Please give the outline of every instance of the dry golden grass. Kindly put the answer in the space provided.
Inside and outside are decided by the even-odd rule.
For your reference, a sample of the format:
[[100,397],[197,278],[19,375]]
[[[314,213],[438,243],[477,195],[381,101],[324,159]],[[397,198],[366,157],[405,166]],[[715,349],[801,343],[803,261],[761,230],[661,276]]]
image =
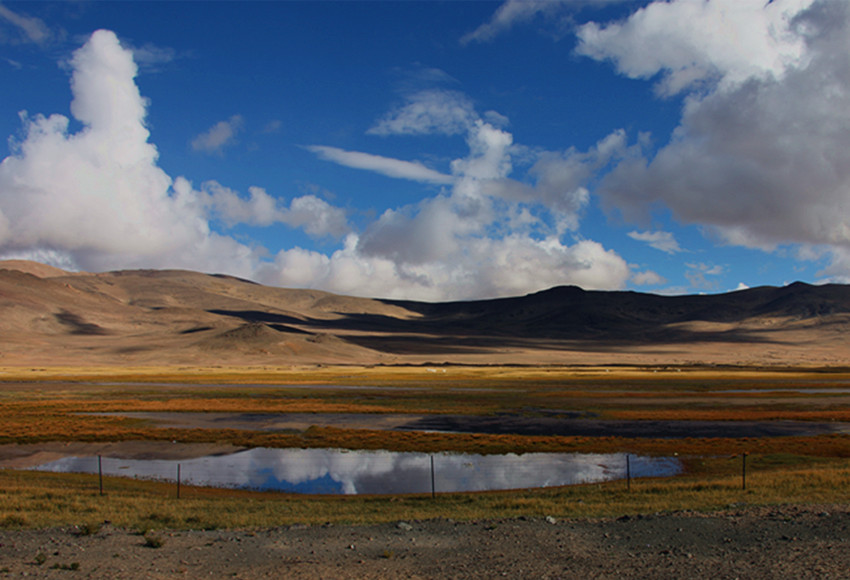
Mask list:
[[437,384],[448,381],[456,383],[488,385],[494,382],[501,384],[545,384],[556,386],[566,381],[576,384],[587,382],[617,386],[628,384],[630,389],[645,387],[662,388],[668,383],[677,389],[683,384],[716,386],[747,384],[757,388],[761,385],[768,387],[790,381],[797,383],[814,382],[819,385],[822,379],[850,381],[850,368],[767,367],[763,368],[698,366],[632,366],[620,365],[598,366],[427,366],[286,365],[244,366],[208,366],[202,367],[149,365],[133,367],[118,366],[42,367],[0,366],[0,381],[100,381],[208,384],[335,384],[358,385]]
[[[366,524],[399,520],[445,518],[465,520],[526,516],[601,517],[686,510],[709,511],[744,505],[776,505],[792,501],[802,504],[846,504],[850,499],[850,461],[845,460],[801,466],[770,467],[768,456],[760,466],[758,457],[753,457],[745,491],[737,474],[708,475],[701,473],[670,479],[632,480],[630,492],[623,481],[545,489],[456,494],[389,496],[311,496],[181,487],[181,498],[177,500],[175,484],[115,478],[104,478],[105,496],[99,496],[97,476],[87,475],[0,471],[0,487],[3,491],[0,507],[0,526],[10,529],[64,525],[93,525],[107,520],[117,526],[146,530],[165,529],[264,528],[300,523]],[[731,469],[739,463],[726,461]]]
[[656,439],[650,438],[540,436],[502,434],[470,434],[352,429],[314,426],[302,432],[270,432],[227,429],[184,429],[151,427],[138,420],[112,416],[75,415],[76,408],[72,406],[65,412],[41,409],[36,405],[30,408],[20,405],[3,406],[0,412],[0,443],[30,443],[50,441],[120,441],[141,440],[225,443],[246,447],[376,449],[397,451],[490,453],[551,452],[628,452],[644,454],[725,455],[743,452],[760,453],[789,453],[822,457],[850,457],[850,435],[838,434],[802,437],[760,438],[719,438]]
[[[458,519],[527,515],[600,516],[686,509],[710,510],[741,502],[757,504],[847,502],[850,477],[850,435],[837,434],[806,437],[676,439],[500,435],[383,431],[314,426],[302,432],[267,432],[226,429],[164,429],[140,420],[88,413],[130,412],[369,413],[535,414],[565,410],[628,420],[767,420],[850,421],[850,394],[801,395],[787,389],[848,387],[850,374],[840,369],[681,369],[565,367],[286,367],[192,369],[154,368],[0,369],[0,442],[147,440],[224,443],[253,447],[383,449],[400,451],[488,453],[521,452],[621,452],[680,456],[688,474],[670,479],[633,482],[632,494],[625,492],[623,483],[523,491],[441,495],[435,500],[422,496],[333,498],[186,488],[179,503],[173,496],[173,485],[108,478],[108,496],[99,498],[92,476],[0,471],[0,526],[40,526],[104,521],[140,528],[262,527],[286,523],[373,522],[407,518],[452,517]],[[740,453],[750,453],[749,490],[740,490]],[[727,393],[750,388],[754,393]]]

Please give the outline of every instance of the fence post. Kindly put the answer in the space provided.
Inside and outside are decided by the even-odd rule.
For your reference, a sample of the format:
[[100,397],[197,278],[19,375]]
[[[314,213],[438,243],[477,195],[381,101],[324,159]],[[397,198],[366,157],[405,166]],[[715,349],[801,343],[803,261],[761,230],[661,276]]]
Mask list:
[[101,455],[98,455],[98,464],[99,486],[99,492],[100,496],[104,496],[103,489],[103,481],[102,464],[102,460]]
[[435,483],[434,460],[433,453],[430,457],[430,465],[431,479],[431,483],[432,499],[435,498]]
[[626,471],[627,487],[627,491],[631,492],[630,491],[630,457],[629,453],[626,453]]
[[746,464],[747,452],[743,452],[742,455],[742,489],[746,491]]
[[181,473],[181,466],[178,462],[177,467],[177,499],[180,499],[180,495]]

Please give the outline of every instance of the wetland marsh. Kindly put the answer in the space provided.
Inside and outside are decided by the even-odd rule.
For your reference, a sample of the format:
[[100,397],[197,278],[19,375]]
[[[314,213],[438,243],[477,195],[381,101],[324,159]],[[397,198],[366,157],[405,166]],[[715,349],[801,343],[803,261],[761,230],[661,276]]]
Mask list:
[[[3,369],[0,373],[0,466],[25,467],[73,456],[109,456],[126,460],[184,461],[208,455],[226,455],[258,448],[298,449],[303,454],[332,449],[379,453],[496,455],[571,454],[629,454],[653,458],[676,457],[682,472],[661,489],[675,498],[656,505],[699,506],[716,505],[681,491],[675,480],[699,487],[708,481],[735,481],[741,452],[750,454],[755,477],[786,470],[786,477],[798,470],[844,469],[850,454],[850,437],[845,430],[850,418],[850,371],[839,369],[775,369],[690,367],[442,367],[435,373],[428,367],[312,367],[245,368]],[[837,485],[824,483],[809,494],[820,501],[847,496],[847,481]],[[758,500],[774,502],[785,492],[789,501],[808,501],[796,491],[773,490]],[[511,497],[523,497],[533,491],[510,491]],[[489,513],[496,518],[507,513],[497,509]],[[564,505],[558,510],[576,510],[576,505]],[[619,508],[610,503],[602,511]]]

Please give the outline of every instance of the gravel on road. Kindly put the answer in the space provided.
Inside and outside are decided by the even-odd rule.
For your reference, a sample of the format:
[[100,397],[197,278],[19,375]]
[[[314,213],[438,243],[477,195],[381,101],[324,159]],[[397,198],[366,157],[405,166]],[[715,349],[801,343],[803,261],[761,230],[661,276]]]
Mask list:
[[0,578],[110,578],[114,579],[219,578],[431,579],[550,578],[685,578],[708,577],[718,579],[850,578],[850,505],[819,506],[737,507],[710,514],[685,512],[590,520],[557,519],[550,516],[466,522],[447,520],[405,521],[369,526],[317,526],[295,525],[262,530],[152,531],[145,535],[104,524],[97,529],[0,530]]

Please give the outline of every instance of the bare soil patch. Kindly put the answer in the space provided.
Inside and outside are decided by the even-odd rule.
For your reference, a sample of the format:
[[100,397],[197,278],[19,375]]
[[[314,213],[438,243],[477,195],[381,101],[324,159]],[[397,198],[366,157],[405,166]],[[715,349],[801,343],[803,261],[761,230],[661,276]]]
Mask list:
[[597,520],[558,520],[543,517],[465,522],[442,520],[400,522],[371,526],[293,526],[262,530],[154,531],[145,536],[106,525],[98,530],[69,528],[32,531],[0,531],[0,570],[9,577],[67,578],[70,570],[76,570],[74,577],[140,579],[231,577],[244,578],[413,578],[670,578],[767,579],[778,578],[842,578],[850,567],[850,512],[845,505],[830,505],[809,507],[749,508],[743,506],[712,514],[676,513]]
[[305,430],[313,426],[325,427],[329,426],[344,429],[368,429],[385,430],[401,428],[421,418],[421,415],[399,414],[329,413],[239,413],[217,412],[116,412],[99,414],[125,417],[149,421],[160,427],[186,429],[229,429],[258,431]]
[[22,469],[35,466],[69,456],[102,456],[126,459],[158,459],[175,460],[233,453],[243,450],[244,448],[222,443],[175,443],[160,441],[131,441],[95,443],[65,441],[28,444],[10,444],[0,445],[0,468]]

